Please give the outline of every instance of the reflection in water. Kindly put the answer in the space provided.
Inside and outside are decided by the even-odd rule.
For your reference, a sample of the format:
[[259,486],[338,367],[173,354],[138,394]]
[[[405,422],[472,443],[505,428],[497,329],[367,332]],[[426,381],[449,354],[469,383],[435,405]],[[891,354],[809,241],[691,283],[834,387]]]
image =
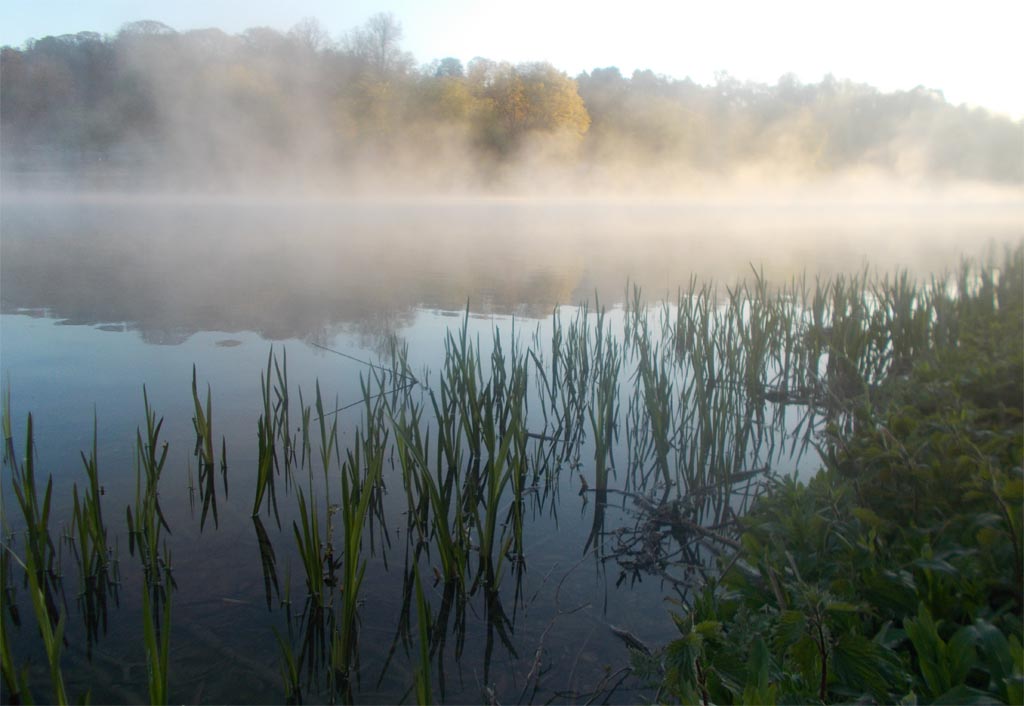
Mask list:
[[[52,460],[54,445],[72,445],[77,396],[104,394],[102,420],[125,415],[122,384],[139,393],[131,362],[145,360],[155,374],[143,403],[146,423],[135,437],[104,431],[105,479],[119,509],[128,506],[129,587],[111,595],[140,599],[154,634],[173,607],[175,683],[198,690],[173,700],[279,699],[281,668],[287,698],[400,699],[425,671],[442,699],[534,702],[635,697],[616,690],[627,672],[606,666],[627,659],[614,634],[633,647],[666,638],[661,599],[666,589],[684,593],[718,553],[734,545],[737,522],[769,467],[778,471],[826,420],[840,424],[851,415],[832,403],[853,373],[865,387],[898,370],[892,322],[883,320],[877,340],[859,335],[867,320],[841,316],[826,327],[792,288],[769,294],[763,280],[718,299],[711,288],[681,294],[671,306],[642,309],[637,298],[620,311],[561,310],[537,327],[530,346],[520,324],[478,319],[494,311],[546,316],[554,303],[598,296],[603,305],[618,300],[627,278],[654,291],[697,274],[729,280],[756,260],[777,280],[807,266],[817,271],[853,267],[898,232],[906,236],[871,261],[943,268],[964,248],[963,234],[981,232],[996,240],[1014,237],[1016,226],[992,216],[982,231],[968,221],[854,224],[815,215],[766,224],[771,209],[698,208],[684,205],[487,202],[346,203],[136,202],[83,198],[58,204],[21,198],[4,210],[3,310],[34,309],[69,321],[138,329],[147,342],[187,342],[159,349],[83,326],[58,326],[21,316],[6,317],[5,366],[45,398],[39,417],[56,420],[41,449]],[[135,659],[127,684],[142,684],[147,666],[138,662],[139,610],[125,606],[104,637],[104,593],[84,615],[87,656]],[[250,331],[307,341],[272,351]],[[197,383],[196,361],[219,398],[213,407]],[[94,697],[140,701],[120,683]],[[185,490],[203,500],[199,518],[182,511]],[[857,313],[878,292],[859,280]],[[470,299],[467,318],[448,318],[422,309],[461,310]],[[831,364],[833,353],[864,363],[850,370]],[[361,344],[389,354],[375,365],[371,354],[353,349]],[[380,347],[399,329],[409,346]],[[231,444],[233,494],[228,498],[226,459]],[[101,669],[91,662],[75,671],[88,679]],[[764,233],[788,233],[785,250]],[[362,504],[367,519],[345,517]],[[926,234],[929,257],[916,257]],[[167,427],[150,406],[157,399]]]
[[462,310],[468,301],[472,312],[545,317],[555,306],[599,297],[604,304],[620,302],[628,280],[670,297],[694,275],[727,283],[749,272],[749,263],[763,268],[769,279],[785,280],[807,268],[817,272],[848,271],[869,262],[883,270],[898,265],[925,272],[946,267],[963,253],[979,252],[987,243],[1019,237],[1024,211],[1020,203],[942,205],[929,202],[890,207],[826,204],[788,206],[728,203],[709,205],[673,201],[452,199],[334,201],[80,195],[6,194],[3,206],[2,310],[40,310],[71,323],[134,327],[151,343],[176,344],[198,331],[254,331],[271,340],[297,338],[325,343],[343,327],[351,327],[370,343],[411,324],[416,308]]

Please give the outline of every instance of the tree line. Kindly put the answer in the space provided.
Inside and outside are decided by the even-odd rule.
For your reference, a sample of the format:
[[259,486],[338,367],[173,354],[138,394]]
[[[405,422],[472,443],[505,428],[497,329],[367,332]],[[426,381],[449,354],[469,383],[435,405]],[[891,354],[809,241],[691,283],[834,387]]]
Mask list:
[[213,28],[180,32],[156,21],[133,22],[109,37],[89,32],[38,39],[0,50],[0,144],[5,172],[49,168],[145,168],[213,174],[272,170],[282,175],[373,167],[379,170],[422,174],[438,183],[459,178],[498,180],[509,165],[559,165],[582,175],[597,170],[647,169],[666,176],[710,173],[726,176],[751,167],[810,177],[865,167],[902,176],[1021,183],[1024,179],[1024,125],[986,110],[950,105],[939,92],[923,88],[891,93],[831,76],[807,85],[788,74],[772,85],[740,81],[723,72],[708,86],[638,70],[626,77],[616,68],[598,68],[573,78],[546,62],[513,64],[476,57],[466,65],[451,57],[420,66],[401,46],[402,26],[390,15],[380,14],[336,40],[317,21],[308,18],[286,32],[254,27],[234,36]]

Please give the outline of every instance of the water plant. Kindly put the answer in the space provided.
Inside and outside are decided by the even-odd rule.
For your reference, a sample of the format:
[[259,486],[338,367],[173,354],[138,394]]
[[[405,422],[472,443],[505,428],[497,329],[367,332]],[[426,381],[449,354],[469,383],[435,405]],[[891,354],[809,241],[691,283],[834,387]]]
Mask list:
[[99,481],[98,458],[97,422],[94,414],[92,450],[87,458],[83,451],[81,456],[89,484],[80,498],[76,482],[73,488],[72,532],[70,543],[78,570],[80,588],[78,600],[86,625],[87,648],[90,655],[92,645],[99,637],[100,627],[106,633],[109,597],[118,602],[117,586],[119,579],[116,559],[111,560],[112,551],[108,544],[107,529],[102,516],[101,498],[103,491]]
[[[61,665],[61,659],[67,615],[60,611],[55,600],[55,593],[59,588],[59,578],[54,569],[55,551],[48,527],[52,495],[52,476],[48,479],[41,503],[35,481],[35,452],[32,414],[27,415],[25,454],[20,464],[14,454],[10,422],[9,387],[3,405],[3,424],[6,444],[5,459],[12,472],[12,484],[25,526],[25,546],[24,559],[17,556],[12,547],[5,544],[0,547],[4,553],[3,572],[5,582],[10,568],[9,560],[13,559],[23,569],[32,607],[49,667],[49,673],[54,703],[68,704]],[[29,686],[24,672],[17,670],[11,657],[9,636],[6,625],[6,615],[0,621],[0,638],[6,657],[0,662],[5,686],[25,700],[30,698]]]
[[[196,368],[193,364],[192,375],[192,393],[194,409],[193,424],[196,434],[196,442],[194,454],[198,460],[198,478],[202,501],[200,528],[204,528],[208,513],[212,510],[214,525],[218,525],[216,490],[216,482],[214,471],[216,464],[214,449],[212,418],[212,390],[208,383],[205,405],[205,409],[200,400],[197,385]],[[222,438],[222,475],[225,491],[227,491],[226,439]]]
[[[150,586],[143,584],[142,597],[143,645],[146,658],[147,683],[150,704],[168,704],[168,684],[171,620],[171,602],[170,598],[173,586],[170,572],[164,572],[162,592],[163,599],[159,601],[152,599],[156,594]],[[170,560],[168,555],[167,560],[169,566]]]
[[[278,419],[271,402],[271,372],[274,361],[272,348],[270,349],[265,373],[261,371],[262,413],[259,418],[257,426],[258,435],[258,455],[257,474],[252,515],[258,517],[265,496],[269,493],[270,503],[276,523],[280,528],[280,518],[278,510],[274,479],[279,467],[279,463],[276,449],[279,430]],[[304,441],[308,440],[308,418],[304,418]],[[307,443],[302,447],[305,451]]]
[[129,540],[129,551],[133,556],[137,550],[144,570],[146,585],[160,598],[166,597],[162,591],[164,573],[170,574],[170,559],[164,544],[161,556],[161,535],[163,531],[171,532],[160,506],[158,489],[159,483],[167,457],[169,445],[159,440],[164,418],[158,420],[150,405],[145,385],[143,391],[146,433],[144,438],[141,429],[136,430],[136,489],[134,505],[126,507],[126,517]]
[[358,672],[357,642],[358,638],[357,613],[359,596],[366,568],[362,550],[364,529],[370,516],[375,489],[381,481],[389,433],[384,427],[383,407],[378,399],[375,405],[367,381],[362,381],[364,403],[363,428],[355,430],[355,437],[341,468],[341,496],[340,509],[344,546],[341,586],[341,604],[332,653],[333,668],[345,693],[351,688],[353,671]]

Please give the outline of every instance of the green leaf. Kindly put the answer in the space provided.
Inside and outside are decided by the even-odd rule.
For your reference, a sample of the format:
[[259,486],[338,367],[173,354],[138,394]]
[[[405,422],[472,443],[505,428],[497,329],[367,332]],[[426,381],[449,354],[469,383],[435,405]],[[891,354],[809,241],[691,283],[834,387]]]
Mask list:
[[665,648],[665,662],[666,676],[669,681],[677,685],[679,689],[696,686],[695,663],[699,652],[688,638],[684,637],[673,641]]
[[961,684],[947,691],[937,698],[932,703],[936,706],[984,706],[1000,704],[1002,703],[989,693]]
[[1019,504],[1024,501],[1024,480],[1016,479],[1006,481],[1002,486],[1000,492],[1000,496],[1006,501]]
[[900,661],[896,654],[882,645],[857,634],[846,634],[839,639],[833,652],[833,665],[834,673],[839,682],[849,688],[855,693],[866,688],[879,703],[893,702],[892,690],[901,687],[902,673]]
[[851,510],[852,514],[863,523],[876,530],[880,528],[884,525],[884,520],[873,511],[871,509],[862,507],[856,507]]
[[928,610],[922,601],[918,608],[917,618],[904,618],[904,627],[917,655],[917,667],[931,695],[940,694],[948,691],[951,685],[945,667],[945,657],[946,645],[938,635],[937,628]]
[[913,566],[934,572],[956,577],[961,573],[953,566],[947,562],[941,559],[931,558],[926,559],[922,558],[913,562]]
[[794,644],[790,651],[793,661],[805,684],[816,685],[820,679],[820,659],[817,644],[807,635]]
[[977,655],[974,643],[976,636],[973,626],[967,626],[958,630],[949,641],[946,652],[949,674],[949,684],[954,685],[963,683],[968,673],[977,660]]
[[973,633],[975,643],[981,650],[984,656],[984,660],[981,666],[987,669],[993,681],[997,684],[1001,684],[1005,678],[1010,677],[1014,672],[1013,658],[1009,642],[999,629],[984,620],[978,619],[970,629]]
[[694,632],[698,633],[705,639],[719,639],[722,635],[722,624],[718,621],[707,620],[699,623],[693,628]]
[[804,614],[799,611],[790,610],[781,612],[775,634],[776,644],[781,648],[785,648],[795,643],[805,636],[807,623]]
[[825,606],[826,610],[832,612],[858,612],[861,608],[858,606],[847,602],[839,601],[832,601]]

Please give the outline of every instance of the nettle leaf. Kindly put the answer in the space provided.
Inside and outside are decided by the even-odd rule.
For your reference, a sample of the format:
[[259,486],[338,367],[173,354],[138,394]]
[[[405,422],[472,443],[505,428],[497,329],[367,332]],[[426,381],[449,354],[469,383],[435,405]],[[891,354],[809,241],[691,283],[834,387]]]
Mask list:
[[806,635],[793,645],[789,652],[797,671],[801,676],[806,685],[816,685],[820,680],[820,657],[817,644],[808,636]]
[[676,627],[683,636],[688,635],[692,629],[692,619],[689,614],[683,616],[673,612],[670,615]]
[[807,628],[807,620],[805,615],[801,611],[788,610],[782,612],[779,616],[779,620],[775,632],[776,644],[783,649],[793,644],[805,636]]
[[701,622],[694,626],[693,630],[707,640],[712,640],[721,639],[723,632],[722,624],[718,621],[707,620]]
[[691,687],[696,684],[695,663],[700,654],[699,641],[695,641],[690,638],[695,636],[690,636],[674,640],[665,649],[664,661],[667,677],[681,687]]

